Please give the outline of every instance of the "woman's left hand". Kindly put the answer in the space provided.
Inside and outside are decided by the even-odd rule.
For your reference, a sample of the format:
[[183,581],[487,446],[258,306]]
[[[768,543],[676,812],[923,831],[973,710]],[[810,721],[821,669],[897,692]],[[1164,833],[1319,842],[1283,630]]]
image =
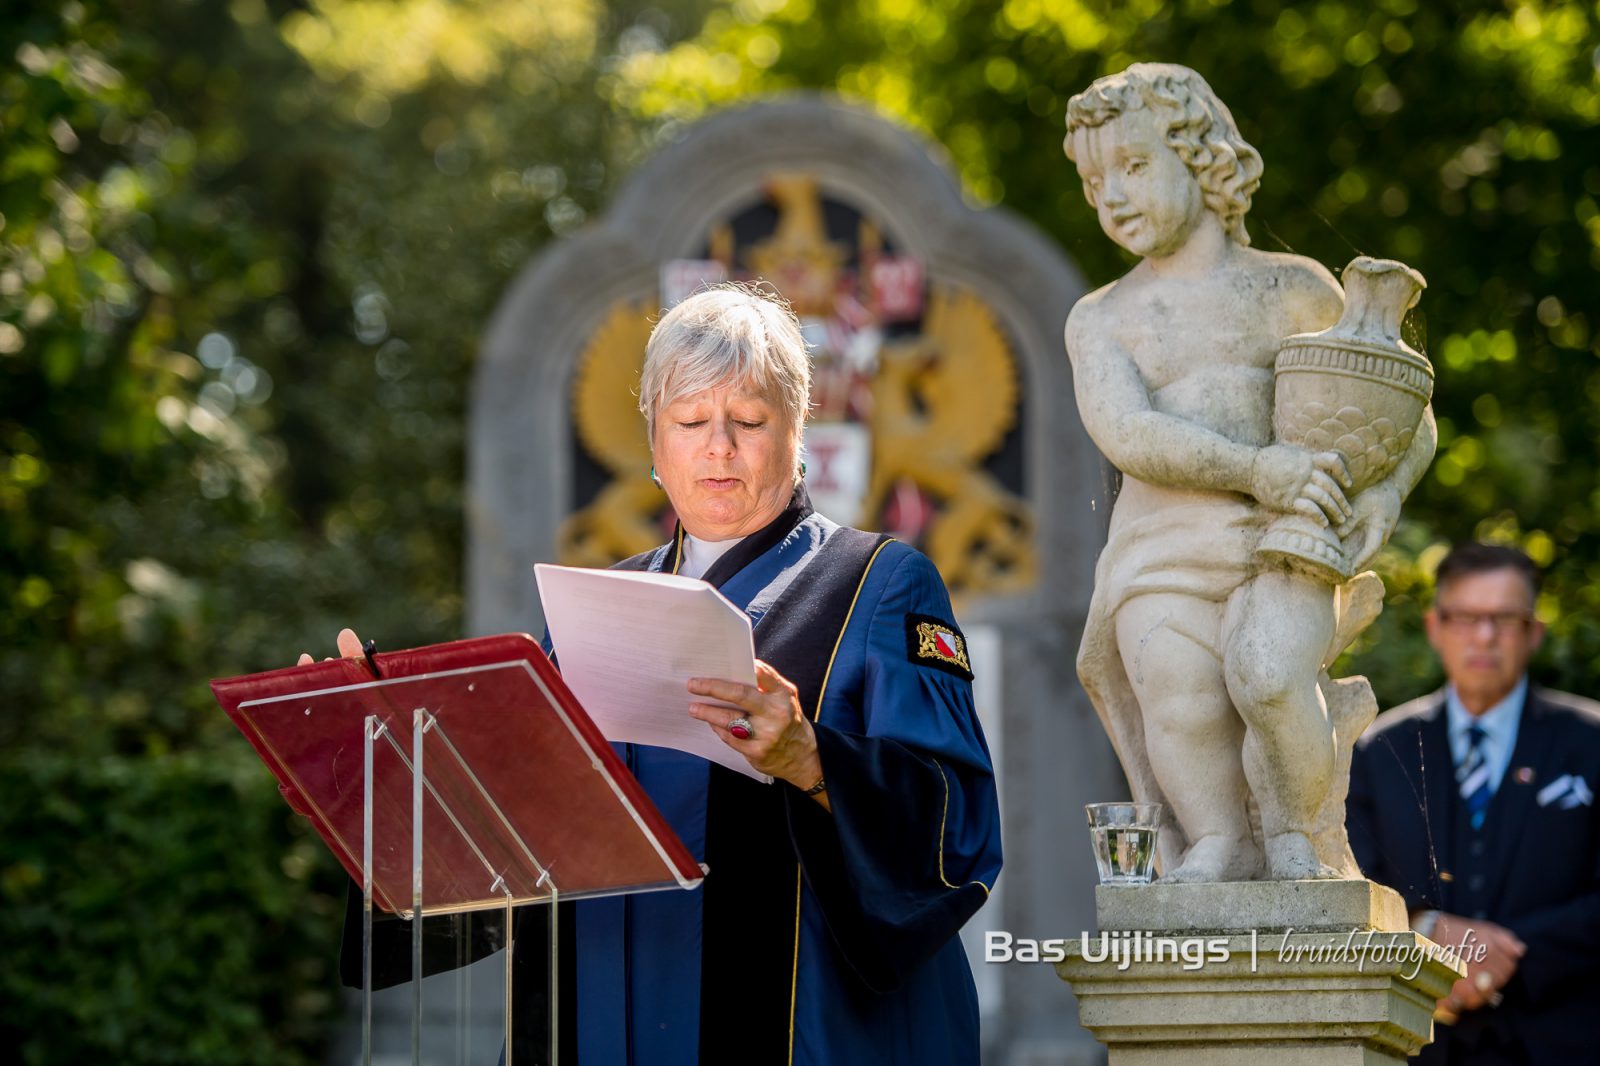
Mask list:
[[[732,707],[692,701],[689,715],[708,723],[722,741],[741,754],[757,771],[784,780],[803,790],[811,788],[823,777],[813,728],[800,706],[796,687],[768,664],[756,660],[757,686],[719,679],[697,678],[689,680],[688,689],[691,694],[723,701]],[[751,736],[739,740],[727,730],[730,724],[741,717],[748,720]]]

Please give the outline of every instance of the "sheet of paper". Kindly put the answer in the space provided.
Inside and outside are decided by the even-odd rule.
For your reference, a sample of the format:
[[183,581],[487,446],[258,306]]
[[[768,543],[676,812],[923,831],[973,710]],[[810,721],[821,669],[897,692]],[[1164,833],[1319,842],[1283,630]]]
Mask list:
[[539,564],[535,568],[539,592],[564,681],[603,734],[612,741],[663,746],[694,754],[764,781],[771,781],[715,736],[708,724],[687,715],[691,696],[686,686],[691,677],[711,677],[755,684],[753,643],[750,619],[705,581],[665,574],[576,568]]

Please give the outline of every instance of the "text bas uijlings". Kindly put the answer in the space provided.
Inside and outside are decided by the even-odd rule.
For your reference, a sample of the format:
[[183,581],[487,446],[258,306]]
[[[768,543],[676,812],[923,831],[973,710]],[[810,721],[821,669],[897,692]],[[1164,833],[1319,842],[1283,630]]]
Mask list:
[[[1184,970],[1197,970],[1208,962],[1219,963],[1228,961],[1231,956],[1228,937],[1169,937],[1136,930],[1101,932],[1096,938],[1084,931],[1081,935],[1081,958],[1088,963],[1110,962],[1124,970],[1134,963],[1178,962]],[[1070,941],[1063,938],[1039,940],[1015,937],[1006,931],[986,931],[985,962],[1061,962],[1066,960]]]

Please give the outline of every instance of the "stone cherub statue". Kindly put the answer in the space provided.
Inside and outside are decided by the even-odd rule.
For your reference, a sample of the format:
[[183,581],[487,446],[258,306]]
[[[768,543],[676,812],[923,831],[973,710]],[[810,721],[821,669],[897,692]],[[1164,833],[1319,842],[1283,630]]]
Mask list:
[[[1382,583],[1363,568],[1393,531],[1402,503],[1432,459],[1431,367],[1417,354],[1404,355],[1428,380],[1410,427],[1361,428],[1379,461],[1369,463],[1358,449],[1286,443],[1281,409],[1275,437],[1275,361],[1284,338],[1332,327],[1345,308],[1341,289],[1329,272],[1311,259],[1250,249],[1244,220],[1263,170],[1259,154],[1242,139],[1228,110],[1197,73],[1179,65],[1139,64],[1098,81],[1068,102],[1066,148],[1107,236],[1142,259],[1127,275],[1078,301],[1065,325],[1078,405],[1089,434],[1122,476],[1077,665],[1138,798],[1166,804],[1159,856],[1165,882],[1359,877],[1342,827],[1351,746],[1377,710],[1365,678],[1330,680],[1326,666],[1381,609]],[[1311,565],[1260,550],[1263,531],[1286,515],[1324,537],[1336,562]],[[1388,331],[1394,334],[1422,279],[1400,263],[1358,261],[1392,273],[1407,287]],[[1367,419],[1356,406],[1336,413]]]

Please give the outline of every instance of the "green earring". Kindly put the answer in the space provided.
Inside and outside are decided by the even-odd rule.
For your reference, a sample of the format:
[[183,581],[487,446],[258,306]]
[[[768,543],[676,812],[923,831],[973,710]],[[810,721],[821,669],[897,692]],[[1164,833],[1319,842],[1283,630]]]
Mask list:
[[800,464],[800,474],[802,478],[805,476],[807,469],[806,464],[803,460]]
[[658,477],[654,466],[652,465],[649,471],[649,478],[656,485],[657,489],[662,487],[659,477]]

